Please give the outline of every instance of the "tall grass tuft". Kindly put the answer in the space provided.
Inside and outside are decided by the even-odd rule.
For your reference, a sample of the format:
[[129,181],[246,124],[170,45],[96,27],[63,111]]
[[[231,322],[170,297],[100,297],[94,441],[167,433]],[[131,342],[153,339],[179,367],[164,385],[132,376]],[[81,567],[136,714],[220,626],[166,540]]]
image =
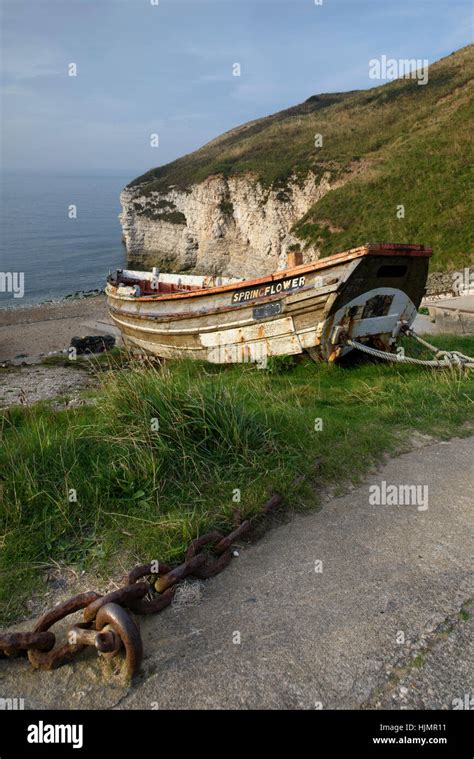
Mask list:
[[8,598],[10,582],[17,584],[25,571],[47,565],[52,559],[86,566],[90,560],[101,563],[116,555],[143,558],[143,552],[162,560],[180,557],[186,543],[209,526],[231,527],[234,504],[231,494],[236,487],[248,492],[243,511],[253,512],[262,502],[269,484],[262,479],[255,487],[251,485],[278,462],[278,446],[263,413],[248,409],[242,396],[222,383],[220,377],[189,378],[185,373],[175,374],[137,367],[103,377],[99,404],[70,411],[52,412],[40,406],[22,411],[14,409],[4,415],[2,429],[4,443],[0,460],[4,478],[1,511],[3,546],[0,556],[4,599]]
[[[211,528],[231,529],[235,508],[247,517],[257,512],[273,489],[287,495],[289,507],[315,508],[321,489],[331,482],[343,486],[349,479],[355,482],[387,452],[408,448],[412,430],[441,437],[472,432],[474,425],[474,373],[431,372],[418,367],[397,367],[369,363],[347,368],[304,361],[292,363],[291,371],[273,373],[246,366],[222,367],[192,363],[170,363],[167,369],[135,366],[98,373],[99,385],[94,404],[56,412],[46,403],[6,410],[0,418],[0,600],[2,620],[22,614],[22,602],[36,588],[44,591],[45,568],[55,562],[104,573],[148,560],[181,561],[187,542]],[[434,337],[433,343],[471,355],[474,351],[474,338]]]

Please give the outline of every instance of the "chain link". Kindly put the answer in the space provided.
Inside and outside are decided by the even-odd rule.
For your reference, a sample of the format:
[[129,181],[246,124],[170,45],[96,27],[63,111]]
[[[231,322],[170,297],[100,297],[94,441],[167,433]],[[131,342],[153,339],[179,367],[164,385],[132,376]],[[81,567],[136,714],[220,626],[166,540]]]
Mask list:
[[[110,658],[123,653],[121,672],[127,677],[132,677],[140,668],[143,652],[140,628],[132,615],[145,615],[159,613],[171,603],[179,583],[189,576],[204,579],[217,575],[232,561],[234,544],[249,533],[255,522],[270,513],[283,502],[283,498],[276,493],[266,503],[259,514],[250,520],[241,521],[240,514],[236,514],[236,522],[240,522],[227,536],[218,531],[212,531],[192,541],[186,550],[184,563],[175,567],[156,561],[134,567],[127,575],[123,587],[102,596],[93,591],[79,594],[67,600],[41,616],[31,632],[17,632],[0,634],[0,657],[26,653],[33,668],[50,670],[72,660],[88,646],[94,646],[99,656]],[[83,621],[71,626],[67,633],[67,642],[55,648],[57,636],[49,630],[55,623],[82,610]]]

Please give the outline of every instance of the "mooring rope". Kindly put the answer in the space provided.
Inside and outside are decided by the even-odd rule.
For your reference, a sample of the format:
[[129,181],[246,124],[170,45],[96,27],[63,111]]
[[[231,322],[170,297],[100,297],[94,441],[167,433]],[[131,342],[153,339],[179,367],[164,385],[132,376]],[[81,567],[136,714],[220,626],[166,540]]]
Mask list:
[[410,329],[405,330],[407,335],[413,337],[419,342],[436,354],[436,358],[429,360],[419,359],[402,354],[396,353],[391,353],[371,347],[349,338],[345,341],[347,345],[369,355],[394,363],[402,363],[427,367],[432,368],[465,368],[474,369],[474,358],[465,355],[457,351],[443,351],[425,341]]
[[441,350],[419,336],[413,329],[406,327],[404,331],[407,336],[412,337],[417,341],[428,349],[435,353],[437,358],[446,355],[453,355],[457,356],[467,362],[470,363],[474,362],[474,358],[466,355],[458,351],[454,351],[450,352]]

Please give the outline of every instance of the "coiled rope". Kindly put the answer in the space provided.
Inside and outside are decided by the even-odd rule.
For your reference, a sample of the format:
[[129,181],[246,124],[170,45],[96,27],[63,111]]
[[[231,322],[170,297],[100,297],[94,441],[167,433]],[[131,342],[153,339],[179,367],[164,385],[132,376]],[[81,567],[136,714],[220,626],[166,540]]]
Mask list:
[[427,367],[432,368],[463,368],[474,369],[474,358],[466,355],[458,351],[445,351],[439,349],[428,342],[415,333],[412,329],[405,327],[403,330],[407,336],[412,337],[425,347],[435,354],[435,358],[430,360],[418,359],[413,357],[407,356],[402,353],[391,353],[371,347],[350,338],[345,341],[347,345],[369,355],[394,363],[402,363]]

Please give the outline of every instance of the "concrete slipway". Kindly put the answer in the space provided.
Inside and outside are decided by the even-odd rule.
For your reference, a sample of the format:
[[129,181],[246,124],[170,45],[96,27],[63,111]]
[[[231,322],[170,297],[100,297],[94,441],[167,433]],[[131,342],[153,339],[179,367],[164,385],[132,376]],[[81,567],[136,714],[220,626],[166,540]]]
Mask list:
[[[0,696],[24,697],[26,708],[113,708],[126,709],[235,708],[330,709],[360,708],[452,708],[466,702],[466,695],[474,695],[473,608],[467,602],[472,595],[474,437],[443,442],[431,442],[391,461],[346,495],[328,500],[319,512],[296,518],[270,531],[258,544],[243,548],[226,572],[190,591],[201,599],[169,609],[155,617],[140,619],[145,651],[144,669],[131,689],[105,684],[95,654],[54,672],[32,672],[25,661],[0,661]],[[369,505],[369,486],[382,483],[428,485],[428,510],[421,511],[415,506]]]

